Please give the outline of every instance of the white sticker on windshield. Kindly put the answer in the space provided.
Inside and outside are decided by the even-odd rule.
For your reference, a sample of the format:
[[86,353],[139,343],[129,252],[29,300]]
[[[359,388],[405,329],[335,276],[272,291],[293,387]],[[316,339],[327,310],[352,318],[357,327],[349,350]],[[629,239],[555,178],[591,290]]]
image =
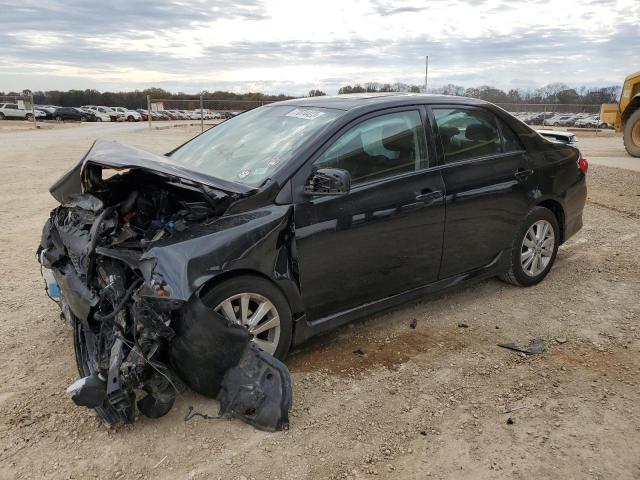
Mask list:
[[292,111],[286,114],[285,116],[299,118],[303,119],[310,120],[317,118],[325,114],[325,112],[317,111],[318,110],[302,109],[297,108]]

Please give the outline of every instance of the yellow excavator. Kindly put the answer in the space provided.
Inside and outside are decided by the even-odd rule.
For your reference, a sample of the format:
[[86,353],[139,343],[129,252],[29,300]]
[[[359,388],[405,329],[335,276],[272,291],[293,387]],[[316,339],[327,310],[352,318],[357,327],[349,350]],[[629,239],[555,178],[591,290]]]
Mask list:
[[602,104],[600,114],[600,122],[606,123],[613,126],[617,132],[623,131],[623,137],[624,145],[629,155],[636,157],[640,157],[640,71],[626,77],[623,84],[619,103]]

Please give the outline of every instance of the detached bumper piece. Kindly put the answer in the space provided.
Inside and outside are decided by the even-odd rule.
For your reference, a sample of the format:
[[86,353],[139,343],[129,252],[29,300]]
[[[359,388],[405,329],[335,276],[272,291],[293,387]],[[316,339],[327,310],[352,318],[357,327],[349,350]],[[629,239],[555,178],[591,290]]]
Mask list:
[[189,387],[199,393],[219,399],[221,416],[235,417],[257,428],[267,431],[278,431],[288,429],[289,423],[288,415],[292,402],[292,386],[289,372],[284,364],[272,356],[258,349],[251,341],[247,330],[229,322],[226,318],[206,307],[196,295],[182,310],[182,320],[176,323],[176,335],[171,345],[170,354],[172,367]]
[[284,364],[270,355],[266,354],[251,343],[246,348],[238,365],[228,370],[223,379],[218,399],[220,403],[220,414],[235,417],[259,429],[269,431],[287,430],[289,426],[288,414],[292,401],[292,392],[290,375]]

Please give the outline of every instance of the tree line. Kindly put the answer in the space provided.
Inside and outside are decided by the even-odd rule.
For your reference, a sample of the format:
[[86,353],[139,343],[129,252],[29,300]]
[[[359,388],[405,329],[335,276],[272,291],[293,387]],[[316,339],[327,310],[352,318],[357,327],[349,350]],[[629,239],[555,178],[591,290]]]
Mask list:
[[[485,100],[494,103],[509,104],[565,104],[588,105],[616,102],[620,94],[620,86],[610,86],[598,88],[588,88],[584,86],[577,88],[572,88],[562,83],[552,83],[539,88],[513,89],[506,91],[490,86],[484,86],[467,88],[452,84],[429,89],[428,93],[471,97]],[[35,103],[41,105],[73,106],[92,105],[122,106],[128,108],[147,108],[147,94],[154,99],[175,100],[194,100],[186,108],[197,108],[201,94],[189,94],[182,92],[173,93],[160,88],[150,88],[143,90],[116,92],[103,92],[93,89],[60,91],[56,90],[33,92]],[[424,87],[400,83],[384,83],[370,82],[365,84],[345,85],[338,90],[338,94],[377,92],[406,92],[417,93],[424,92]],[[254,92],[240,94],[223,91],[204,91],[203,96],[204,101],[217,100],[225,100],[241,102],[272,102],[296,98],[285,94],[271,95]],[[327,95],[324,91],[317,89],[308,91],[308,96],[318,96]],[[16,92],[0,92],[0,96],[21,95]]]
[[[470,97],[485,100],[493,103],[532,104],[565,104],[588,105],[616,102],[620,95],[620,86],[613,86],[590,88],[584,86],[572,88],[563,83],[556,82],[534,89],[530,88],[524,89],[512,89],[505,91],[492,86],[485,86],[466,88],[462,86],[451,84],[435,88],[429,89],[427,93]],[[382,84],[375,82],[370,82],[365,84],[348,85],[339,89],[338,94],[377,92],[409,92],[413,93],[424,92],[424,87],[400,83],[390,84]]]
[[[153,99],[166,100],[168,104],[172,100],[194,100],[183,108],[196,108],[199,103],[200,94],[189,94],[182,92],[173,93],[160,88],[151,88],[143,90],[125,91],[121,92],[99,91],[94,89],[59,91],[61,90],[39,91],[33,91],[34,103],[38,105],[53,105],[67,107],[75,107],[85,105],[99,105],[124,107],[133,109],[140,108],[147,108],[147,94]],[[294,98],[283,94],[273,95],[252,92],[241,94],[223,91],[216,91],[212,92],[204,91],[202,100],[223,100],[253,102],[268,102],[279,101]],[[23,92],[0,92],[0,96],[19,96]]]

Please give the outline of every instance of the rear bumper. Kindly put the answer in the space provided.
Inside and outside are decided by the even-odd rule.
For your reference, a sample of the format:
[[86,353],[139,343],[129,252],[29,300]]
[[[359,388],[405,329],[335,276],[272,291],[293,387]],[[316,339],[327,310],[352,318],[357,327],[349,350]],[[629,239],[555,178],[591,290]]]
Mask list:
[[563,241],[567,240],[579,231],[583,225],[583,211],[587,196],[586,178],[582,174],[582,179],[568,190],[564,201],[565,219]]

